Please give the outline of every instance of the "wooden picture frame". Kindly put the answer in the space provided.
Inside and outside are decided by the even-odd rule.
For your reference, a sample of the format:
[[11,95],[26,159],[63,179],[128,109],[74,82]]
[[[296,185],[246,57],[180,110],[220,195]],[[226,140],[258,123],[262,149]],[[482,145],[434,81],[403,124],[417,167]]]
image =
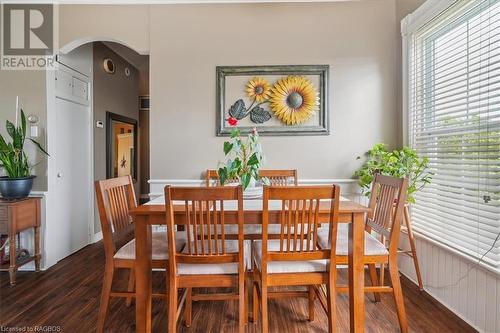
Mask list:
[[[256,77],[270,78],[293,76],[304,76],[316,78],[319,104],[314,124],[309,123],[302,125],[287,125],[282,122],[278,124],[275,120],[273,125],[255,124],[248,122],[245,124],[238,124],[241,133],[246,134],[256,127],[260,135],[265,136],[319,135],[329,135],[330,131],[329,118],[328,84],[329,82],[329,65],[275,65],[271,66],[216,66],[216,136],[229,136],[233,128],[227,122],[231,105],[235,100],[229,101],[227,95],[228,81],[235,77],[243,77],[247,78]],[[241,92],[241,96],[245,98],[244,86],[241,88],[241,83],[232,90],[238,89],[238,93]]]

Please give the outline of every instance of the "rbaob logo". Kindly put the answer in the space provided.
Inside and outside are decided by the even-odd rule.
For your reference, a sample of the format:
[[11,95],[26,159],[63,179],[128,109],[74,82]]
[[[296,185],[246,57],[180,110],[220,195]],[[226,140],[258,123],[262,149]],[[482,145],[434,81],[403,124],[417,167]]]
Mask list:
[[51,4],[17,4],[11,3],[2,5],[2,17],[1,70],[43,70],[53,68],[55,60],[54,52],[57,40],[54,27],[54,6]]

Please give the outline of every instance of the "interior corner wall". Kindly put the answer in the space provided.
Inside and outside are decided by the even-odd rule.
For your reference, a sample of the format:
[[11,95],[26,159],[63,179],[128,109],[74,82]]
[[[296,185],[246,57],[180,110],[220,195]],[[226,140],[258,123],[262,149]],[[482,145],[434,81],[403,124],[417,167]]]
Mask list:
[[[34,138],[44,147],[50,152],[50,147],[47,147],[46,132],[47,107],[46,76],[46,72],[42,70],[0,70],[0,133],[9,143],[10,137],[6,136],[5,121],[8,120],[14,123],[15,119],[16,96],[19,96],[20,105],[27,117],[30,115],[35,115],[39,118],[38,127],[38,137]],[[36,176],[33,189],[36,191],[47,191],[47,157],[40,152],[32,143],[26,141],[25,146],[29,160],[30,165],[34,166],[32,173]],[[0,175],[2,175],[3,170],[0,170]]]
[[[134,119],[139,121],[139,110],[138,106],[139,102],[138,98],[139,94],[139,74],[137,69],[110,49],[101,43],[94,43],[93,54],[94,63],[93,76],[93,115],[94,137],[94,179],[106,179],[106,112],[110,112]],[[110,74],[105,72],[103,66],[103,59],[108,58],[113,59],[115,66],[115,74]],[[134,186],[136,194],[139,194],[141,174],[140,163],[137,163],[137,181]],[[98,216],[94,223],[94,229],[97,234],[101,229]],[[97,121],[102,121],[105,126],[98,129],[95,125]],[[125,76],[125,67],[130,68],[130,76]]]

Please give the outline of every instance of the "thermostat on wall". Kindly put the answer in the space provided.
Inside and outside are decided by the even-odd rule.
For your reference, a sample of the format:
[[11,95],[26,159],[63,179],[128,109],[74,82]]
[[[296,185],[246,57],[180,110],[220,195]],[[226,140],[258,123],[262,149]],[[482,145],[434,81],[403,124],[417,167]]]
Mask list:
[[104,125],[102,121],[97,121],[96,123],[96,127],[99,128],[104,128]]

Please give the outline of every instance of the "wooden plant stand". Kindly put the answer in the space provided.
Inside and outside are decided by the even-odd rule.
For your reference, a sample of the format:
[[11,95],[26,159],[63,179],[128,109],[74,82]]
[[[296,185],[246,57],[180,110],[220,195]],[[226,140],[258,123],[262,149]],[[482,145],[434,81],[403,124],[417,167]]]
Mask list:
[[[413,259],[416,274],[419,288],[421,291],[424,290],[423,283],[419,266],[414,235],[412,229],[408,203],[404,205],[403,216],[403,220],[404,224],[401,230],[406,230],[408,237],[410,246],[410,250],[403,250],[399,249],[398,253],[404,254],[408,256]],[[384,281],[385,270],[384,263],[380,267],[380,279],[382,285]],[[381,242],[386,246],[386,241],[385,236],[381,236]]]
[[[8,235],[9,241],[9,262],[0,265],[0,271],[9,271],[10,284],[15,286],[16,280],[16,273],[18,268],[34,260],[36,272],[40,270],[40,261],[41,257],[40,250],[40,220],[41,198],[32,197],[20,200],[8,201],[0,199],[0,234],[4,235]],[[17,259],[16,237],[20,232],[34,227],[34,243],[35,253],[31,256],[27,256],[19,261]]]
[[413,259],[416,274],[419,287],[420,290],[423,290],[423,283],[420,270],[417,256],[416,245],[414,235],[412,229],[410,216],[409,211],[409,206],[407,203],[404,207],[403,215],[404,227],[406,228],[409,240],[410,246],[410,250],[402,250],[398,252],[408,255],[408,256]]

